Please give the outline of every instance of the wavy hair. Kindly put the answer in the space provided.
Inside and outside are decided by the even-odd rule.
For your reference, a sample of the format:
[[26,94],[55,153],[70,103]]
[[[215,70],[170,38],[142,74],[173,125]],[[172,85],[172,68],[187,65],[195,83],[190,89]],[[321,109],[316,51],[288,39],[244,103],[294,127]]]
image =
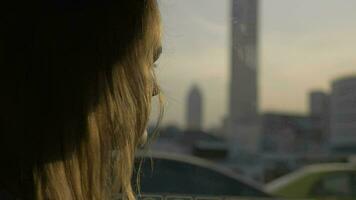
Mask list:
[[160,17],[156,0],[131,0],[127,1],[111,0],[73,1],[69,0],[37,1],[20,0],[10,7],[2,7],[0,11],[2,31],[0,33],[0,88],[1,94],[0,103],[4,108],[0,117],[0,154],[2,167],[0,171],[0,187],[23,199],[79,200],[110,199],[116,194],[120,193],[124,199],[134,199],[131,181],[135,151],[146,128],[150,111],[151,99],[157,88],[151,68],[160,45]]

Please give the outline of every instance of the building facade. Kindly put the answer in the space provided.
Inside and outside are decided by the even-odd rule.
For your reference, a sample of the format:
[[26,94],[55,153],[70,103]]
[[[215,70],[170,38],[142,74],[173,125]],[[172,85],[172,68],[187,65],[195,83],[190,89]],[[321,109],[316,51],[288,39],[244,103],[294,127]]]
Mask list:
[[309,99],[309,103],[310,115],[313,116],[323,116],[328,115],[329,109],[329,95],[326,93],[322,91],[312,91],[310,94]]
[[262,139],[260,152],[266,154],[289,155],[299,155],[308,153],[311,145],[310,137],[312,136],[313,131],[311,118],[308,116],[292,114],[284,113],[265,113],[262,117]]
[[258,0],[233,0],[232,13],[232,28],[231,67],[230,99],[230,117],[232,121],[252,121],[256,118],[258,106],[257,105],[258,100],[257,91],[258,54]]
[[325,92],[321,91],[312,91],[309,95],[309,115],[311,119],[312,123],[313,133],[311,140],[315,141],[315,151],[319,150],[322,151],[327,151],[327,144],[329,139],[330,121],[330,95]]
[[229,121],[227,130],[227,134],[231,143],[232,151],[235,152],[239,149],[243,149],[247,151],[256,151],[258,145],[260,133],[260,128],[258,120],[258,86],[257,82],[258,72],[258,0],[232,0],[231,39],[231,67],[229,109]]
[[338,153],[356,153],[356,74],[355,76],[343,77],[336,80],[332,83],[331,105],[330,110],[330,143],[332,151]]

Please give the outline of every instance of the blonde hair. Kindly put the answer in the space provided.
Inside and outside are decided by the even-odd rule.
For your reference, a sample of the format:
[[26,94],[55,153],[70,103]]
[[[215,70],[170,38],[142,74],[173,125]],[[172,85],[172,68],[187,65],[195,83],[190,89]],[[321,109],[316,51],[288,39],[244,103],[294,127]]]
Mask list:
[[[160,46],[160,21],[158,8],[156,0],[112,1],[109,6],[104,4],[70,8],[64,7],[50,11],[36,10],[21,10],[21,15],[26,17],[25,21],[11,18],[11,13],[3,14],[10,22],[6,24],[7,31],[1,34],[0,53],[0,65],[7,77],[1,75],[1,87],[4,97],[0,102],[9,108],[4,110],[6,117],[1,118],[2,129],[0,139],[4,145],[0,147],[0,155],[4,156],[5,167],[0,174],[3,180],[0,186],[26,199],[66,199],[88,200],[93,199],[109,199],[120,193],[124,199],[135,199],[131,181],[135,151],[146,128],[150,111],[151,99],[155,89],[155,82],[152,70],[155,52]],[[18,25],[22,25],[24,29],[20,32]],[[47,14],[45,20],[41,14]],[[23,34],[23,38],[17,37]],[[12,145],[18,145],[15,149]]]

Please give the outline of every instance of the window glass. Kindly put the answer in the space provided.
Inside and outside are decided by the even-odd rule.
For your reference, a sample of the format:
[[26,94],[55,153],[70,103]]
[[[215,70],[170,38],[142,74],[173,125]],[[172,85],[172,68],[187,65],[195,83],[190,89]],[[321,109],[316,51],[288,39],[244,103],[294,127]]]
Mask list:
[[[328,164],[347,160],[349,155],[356,153],[356,61],[355,53],[356,41],[356,0],[350,0],[301,0],[160,0],[163,32],[162,37],[163,52],[155,69],[165,101],[165,110],[158,137],[154,137],[149,148],[154,152],[184,156],[188,159],[204,159],[212,164],[226,169],[254,183],[259,191],[264,192],[268,184],[309,165]],[[229,182],[204,170],[195,170],[174,166],[178,163],[168,162],[162,162],[162,168],[154,167],[156,178],[160,175],[164,178],[175,173],[180,178],[182,172],[191,174],[183,179],[177,179],[177,184],[181,183],[192,191],[198,183],[206,183],[205,178],[228,189]],[[324,195],[346,195],[352,191],[347,178],[336,176],[321,182],[314,191]],[[153,107],[151,130],[153,130],[157,117],[157,107]],[[267,191],[272,195],[279,194],[275,191]],[[211,192],[221,188],[215,185]],[[171,182],[161,189],[170,187]],[[306,194],[314,188],[307,188]]]

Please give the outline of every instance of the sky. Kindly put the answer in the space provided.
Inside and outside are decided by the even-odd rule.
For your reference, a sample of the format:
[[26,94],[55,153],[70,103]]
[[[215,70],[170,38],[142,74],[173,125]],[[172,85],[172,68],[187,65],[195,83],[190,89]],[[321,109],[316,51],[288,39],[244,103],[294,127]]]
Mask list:
[[[323,90],[329,93],[331,82],[336,78],[350,74],[356,74],[356,0],[260,0],[259,31],[260,46],[259,51],[259,76],[258,80],[259,90],[259,109],[261,113],[273,111],[304,114],[308,113],[308,93],[313,90]],[[163,29],[163,53],[159,61],[156,71],[165,99],[165,112],[163,125],[174,125],[184,128],[185,124],[186,101],[189,90],[196,83],[203,93],[204,123],[204,129],[219,127],[223,118],[228,115],[230,41],[230,0],[159,0]],[[157,109],[153,108],[152,122],[156,117]]]

